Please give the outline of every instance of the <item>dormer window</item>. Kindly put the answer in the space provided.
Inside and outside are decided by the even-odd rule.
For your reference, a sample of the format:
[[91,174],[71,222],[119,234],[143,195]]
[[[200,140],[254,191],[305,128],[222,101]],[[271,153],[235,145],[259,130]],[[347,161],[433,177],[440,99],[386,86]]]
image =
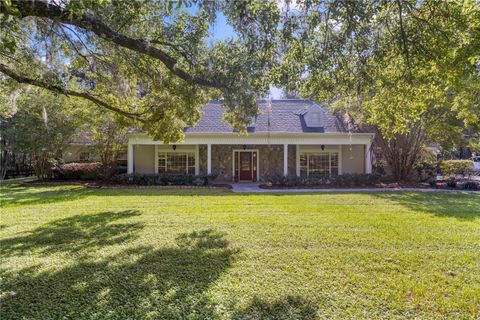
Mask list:
[[320,112],[312,112],[309,114],[310,120],[310,126],[314,126],[316,127],[321,126],[322,122],[322,118]]
[[324,113],[322,109],[318,106],[317,105],[313,105],[303,114],[305,122],[307,126],[307,127],[320,128],[324,127]]

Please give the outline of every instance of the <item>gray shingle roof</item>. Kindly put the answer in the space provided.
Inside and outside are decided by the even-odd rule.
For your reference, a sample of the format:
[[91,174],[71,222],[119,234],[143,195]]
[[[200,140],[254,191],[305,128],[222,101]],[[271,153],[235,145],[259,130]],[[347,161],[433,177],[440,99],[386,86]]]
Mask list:
[[[293,133],[324,132],[331,133],[343,133],[347,132],[346,126],[341,119],[328,108],[324,103],[319,106],[324,110],[324,128],[310,128],[306,126],[302,116],[308,108],[316,103],[311,100],[288,100],[271,100],[271,112],[268,111],[268,101],[262,99],[258,102],[260,113],[256,118],[255,125],[249,128],[248,132]],[[202,108],[204,114],[196,126],[184,128],[186,133],[233,133],[234,131],[223,119],[223,114],[226,110],[222,106],[222,101],[212,101]]]

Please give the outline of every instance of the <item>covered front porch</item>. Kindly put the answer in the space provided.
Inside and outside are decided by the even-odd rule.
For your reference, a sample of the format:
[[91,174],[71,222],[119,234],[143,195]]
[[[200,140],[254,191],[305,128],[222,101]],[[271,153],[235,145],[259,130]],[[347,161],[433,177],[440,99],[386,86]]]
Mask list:
[[193,135],[187,136],[184,142],[175,144],[163,144],[144,135],[135,135],[129,136],[128,150],[128,173],[144,173],[148,174],[163,173],[200,175],[215,174],[218,181],[235,182],[253,182],[261,180],[266,176],[274,174],[305,176],[313,174],[334,175],[346,173],[371,173],[372,164],[370,151],[372,134],[350,136],[345,134],[327,135],[322,136],[306,136],[294,137],[290,136],[272,137],[257,135],[242,136],[238,135],[211,136],[199,135]]

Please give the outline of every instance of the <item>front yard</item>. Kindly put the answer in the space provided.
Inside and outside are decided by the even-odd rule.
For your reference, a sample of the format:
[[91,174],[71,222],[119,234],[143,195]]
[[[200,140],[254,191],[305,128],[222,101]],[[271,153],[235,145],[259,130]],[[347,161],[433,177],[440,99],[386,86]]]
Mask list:
[[480,318],[480,194],[451,193],[305,194],[269,194],[241,195],[222,190],[90,189],[79,186],[33,186],[11,185],[2,187],[1,196],[1,319],[47,319],[70,318],[95,319],[143,318],[150,319],[224,319],[407,318],[436,319],[445,318]]

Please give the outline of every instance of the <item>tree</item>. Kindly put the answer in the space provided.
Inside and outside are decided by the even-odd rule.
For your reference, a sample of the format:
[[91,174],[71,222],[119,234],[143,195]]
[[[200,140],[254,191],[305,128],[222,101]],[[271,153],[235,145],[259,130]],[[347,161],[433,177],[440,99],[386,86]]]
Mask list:
[[2,141],[4,144],[4,150],[13,153],[21,153],[30,155],[35,173],[40,179],[51,178],[51,168],[55,161],[60,157],[63,147],[73,134],[78,126],[81,122],[83,111],[80,105],[71,105],[65,97],[53,94],[43,90],[29,88],[25,92],[19,93],[16,103],[16,107],[12,114],[8,115],[2,115],[0,120],[2,125]]
[[109,113],[100,113],[96,112],[95,120],[87,123],[88,129],[92,134],[92,138],[96,152],[100,155],[100,159],[103,167],[105,176],[109,176],[114,173],[118,158],[121,154],[126,152],[126,136],[127,130],[122,124]]
[[[275,53],[276,28],[279,22],[279,9],[274,0],[263,2],[182,0],[175,3],[171,1],[112,1],[90,0],[67,1],[61,0],[1,0],[0,5],[2,36],[0,44],[0,72],[19,82],[40,87],[67,95],[82,98],[131,120],[156,138],[165,142],[180,140],[183,136],[183,126],[196,124],[200,116],[199,107],[209,99],[223,97],[228,108],[226,118],[235,129],[243,130],[257,110],[256,98],[268,92],[268,75]],[[213,42],[208,45],[212,25],[218,13],[223,13],[237,33],[237,38]]]
[[[211,98],[223,98],[228,110],[224,118],[235,128],[242,131],[257,111],[256,98],[265,95],[271,84],[302,96],[330,103],[337,109],[353,115],[359,124],[377,128],[385,148],[405,146],[394,152],[388,161],[398,179],[407,179],[417,158],[417,146],[438,138],[448,144],[458,140],[464,127],[476,131],[480,130],[479,86],[480,18],[480,0],[451,1],[431,0],[420,1],[410,0],[297,0],[293,8],[288,0],[280,7],[277,1],[221,1],[181,0],[177,2],[152,0],[135,1],[67,0],[3,0],[0,6],[2,34],[0,45],[0,72],[16,81],[87,100],[131,120],[159,140],[166,142],[183,139],[183,126],[196,124],[200,116],[200,106]],[[236,38],[223,41],[211,41],[213,21],[222,13],[236,32]],[[408,162],[394,155],[400,151],[407,156]],[[417,141],[412,144],[403,141]]]
[[468,146],[472,152],[473,153],[477,156],[479,156],[480,154],[480,134],[478,134],[478,135],[470,137],[468,142]]
[[301,95],[332,103],[336,108],[351,114],[361,125],[372,125],[378,128],[379,142],[396,179],[405,179],[410,175],[418,158],[422,145],[429,141],[452,143],[461,138],[464,127],[479,131],[480,103],[480,72],[478,62],[480,47],[480,3],[476,1],[409,1],[405,0],[387,1],[362,0],[358,1],[332,1],[300,1],[300,10],[290,16],[288,25],[293,26],[284,35],[287,47],[284,51],[283,65],[278,68],[280,73],[279,79],[288,79],[289,83],[299,88]]

